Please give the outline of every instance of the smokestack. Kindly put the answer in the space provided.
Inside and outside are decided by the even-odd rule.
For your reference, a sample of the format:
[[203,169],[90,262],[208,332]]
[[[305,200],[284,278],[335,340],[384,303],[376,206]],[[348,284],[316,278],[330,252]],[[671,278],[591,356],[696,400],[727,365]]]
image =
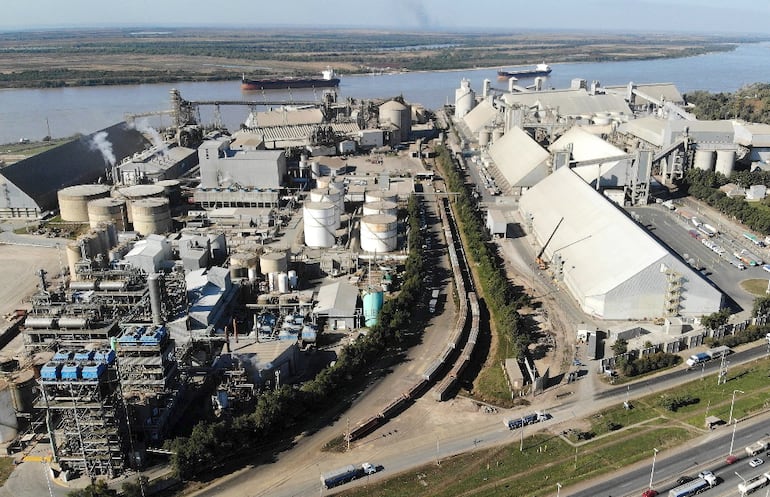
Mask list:
[[163,323],[163,319],[161,295],[161,290],[160,286],[161,280],[161,275],[158,273],[153,273],[148,276],[148,281],[151,311],[153,324],[159,325]]

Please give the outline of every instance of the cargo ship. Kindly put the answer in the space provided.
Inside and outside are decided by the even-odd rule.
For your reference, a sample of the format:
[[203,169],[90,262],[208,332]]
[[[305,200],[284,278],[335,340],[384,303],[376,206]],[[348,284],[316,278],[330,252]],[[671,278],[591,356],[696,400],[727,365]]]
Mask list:
[[521,78],[544,76],[548,76],[552,71],[551,67],[545,63],[537,64],[534,69],[524,69],[526,68],[506,70],[500,69],[498,72],[498,79],[508,79],[512,77]]
[[241,89],[248,91],[271,90],[301,89],[306,88],[334,88],[339,86],[340,80],[331,68],[322,72],[322,78],[313,78],[291,77],[277,78],[247,79],[244,73],[242,77]]

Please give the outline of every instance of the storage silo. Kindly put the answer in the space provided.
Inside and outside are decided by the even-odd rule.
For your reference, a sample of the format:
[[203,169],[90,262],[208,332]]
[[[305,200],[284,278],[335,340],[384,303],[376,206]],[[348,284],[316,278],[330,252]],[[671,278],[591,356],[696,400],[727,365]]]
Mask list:
[[320,163],[317,161],[312,161],[311,164],[311,177],[317,180],[322,177],[321,176]]
[[181,202],[181,183],[179,180],[171,179],[157,181],[155,184],[164,188],[164,196],[168,198],[171,206],[178,206]]
[[695,151],[694,163],[694,167],[698,169],[706,171],[710,171],[714,169],[714,164],[715,152],[712,150],[707,150],[699,149]]
[[13,399],[11,390],[11,386],[6,380],[0,380],[0,442],[3,443],[11,441],[18,435],[18,421],[13,403]]
[[381,201],[397,202],[397,194],[389,190],[375,189],[366,190],[365,195],[365,203]]
[[259,266],[261,274],[266,275],[273,273],[283,272],[287,270],[287,254],[284,252],[269,252],[261,255],[259,259]]
[[164,197],[164,187],[156,184],[141,184],[125,187],[113,192],[113,197],[123,199],[127,202],[128,207],[127,211],[128,215],[128,221],[133,223],[133,213],[132,204],[136,201],[148,198]]
[[454,118],[462,118],[472,109],[475,104],[475,93],[471,87],[468,79],[463,78],[460,84],[460,88],[455,89],[455,109]]
[[344,210],[344,193],[337,188],[330,186],[326,188],[317,188],[310,191],[310,201],[315,203],[322,202],[326,202],[334,204],[336,209],[335,216],[336,214],[336,219],[335,228],[339,227],[341,215]]
[[31,413],[33,409],[35,396],[34,389],[36,385],[36,381],[33,369],[27,369],[13,376],[11,383],[11,392],[13,404],[16,411],[20,413]]
[[279,293],[284,294],[289,292],[289,283],[288,274],[285,272],[280,272],[277,276],[277,289]]
[[363,313],[365,320],[365,326],[370,327],[375,326],[378,322],[378,317],[384,301],[384,295],[382,291],[370,288],[363,294]]
[[66,249],[66,254],[67,262],[70,274],[70,280],[77,280],[76,265],[81,259],[82,254],[80,244],[76,241],[72,241],[67,244]]
[[366,203],[363,206],[363,215],[365,216],[377,214],[386,214],[390,215],[397,216],[398,208],[395,202],[384,200],[379,201],[375,201]]
[[235,252],[230,255],[230,273],[231,279],[245,278],[248,277],[248,272],[249,268],[255,269],[257,267],[258,261],[257,255],[253,253],[241,252]]
[[115,224],[116,228],[121,231],[127,231],[128,227],[128,218],[126,201],[118,198],[105,197],[93,200],[88,202],[87,208],[89,223],[92,228],[96,227],[101,223],[111,223]]
[[88,202],[101,198],[108,197],[110,193],[110,186],[97,184],[87,184],[71,186],[58,191],[57,194],[59,204],[60,214],[63,221],[80,222],[89,222],[88,207]]
[[716,167],[715,165],[716,172],[721,173],[725,176],[729,178],[733,171],[735,160],[736,155],[735,150],[717,150],[716,153]]
[[327,202],[307,202],[303,207],[304,234],[306,246],[314,248],[328,248],[333,246],[335,242],[335,232],[338,224],[337,217],[337,209],[334,204]]
[[395,216],[382,214],[362,216],[360,232],[360,239],[361,249],[368,252],[384,253],[394,251],[397,246],[397,220]]
[[391,100],[379,106],[379,122],[381,125],[387,123],[394,125],[398,130],[394,132],[396,141],[400,142],[408,140],[411,133],[411,111],[409,107],[396,100]]
[[162,234],[171,231],[172,227],[172,220],[168,200],[164,198],[145,198],[130,202],[134,229],[144,236],[151,234]]
[[480,148],[483,148],[488,146],[490,139],[490,135],[491,137],[490,131],[487,129],[483,129],[479,131],[478,140],[478,144]]

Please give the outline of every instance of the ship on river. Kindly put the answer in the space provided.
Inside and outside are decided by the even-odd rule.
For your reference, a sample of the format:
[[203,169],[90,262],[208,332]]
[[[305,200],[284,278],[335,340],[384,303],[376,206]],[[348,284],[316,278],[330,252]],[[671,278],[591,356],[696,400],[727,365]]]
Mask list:
[[241,89],[247,91],[270,90],[302,89],[305,88],[335,88],[339,86],[340,80],[331,68],[322,72],[322,77],[318,78],[289,77],[277,78],[246,79],[245,73],[242,77]]
[[552,71],[551,67],[544,63],[542,63],[535,66],[535,68],[515,68],[508,70],[499,69],[498,74],[498,79],[504,80],[512,77],[519,78],[523,78],[543,76],[548,76]]

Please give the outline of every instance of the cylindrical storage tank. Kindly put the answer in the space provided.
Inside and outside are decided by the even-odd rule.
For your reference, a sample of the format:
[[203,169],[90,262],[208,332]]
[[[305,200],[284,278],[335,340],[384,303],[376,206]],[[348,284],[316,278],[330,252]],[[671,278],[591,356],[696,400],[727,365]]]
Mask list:
[[164,197],[164,188],[158,184],[147,185],[141,184],[143,185],[134,185],[122,188],[113,193],[113,197],[124,199],[127,203],[128,207],[127,212],[128,221],[129,223],[133,222],[133,213],[132,204],[136,201],[148,198],[159,198]]
[[287,254],[284,252],[271,252],[262,254],[259,259],[259,263],[261,274],[268,275],[271,273],[285,272],[287,269]]
[[76,267],[76,263],[81,260],[81,249],[79,243],[76,241],[72,241],[67,244],[66,248],[66,252],[67,262],[70,274],[70,280],[77,280]]
[[455,117],[460,118],[464,117],[472,109],[475,104],[475,93],[470,86],[470,81],[465,78],[461,80],[460,87],[455,90]]
[[14,439],[18,434],[18,422],[13,401],[12,387],[6,380],[0,380],[0,442],[5,443]]
[[19,372],[12,378],[11,389],[14,409],[20,413],[31,413],[33,409],[35,395],[34,390],[36,383],[34,371],[30,369]]
[[288,274],[284,272],[280,272],[277,276],[277,289],[279,293],[284,294],[289,292],[289,283]]
[[344,210],[344,193],[336,188],[332,187],[333,183],[327,188],[317,188],[310,191],[310,202],[328,202],[334,204],[336,209],[335,215],[336,217],[335,228],[339,227],[340,223],[341,215]]
[[164,188],[164,196],[168,198],[171,206],[176,206],[181,204],[181,185],[180,181],[171,179],[157,181],[155,184]]
[[58,321],[59,327],[63,329],[84,329],[88,326],[89,322],[88,318],[80,317],[60,317]]
[[503,129],[499,128],[495,128],[492,133],[492,142],[494,143],[498,141],[499,139],[503,137],[504,133]]
[[735,160],[736,154],[734,150],[717,150],[716,155],[716,172],[723,174],[726,177],[730,177],[733,171]]
[[82,222],[89,222],[88,207],[88,202],[101,198],[108,197],[110,192],[110,186],[97,184],[88,184],[71,186],[58,191],[57,195],[59,204],[60,214],[63,221]]
[[381,201],[397,202],[397,194],[394,193],[388,190],[376,189],[372,189],[365,192],[365,203]]
[[328,248],[333,246],[335,242],[335,231],[338,224],[337,209],[334,204],[327,202],[307,202],[303,207],[303,214],[305,245],[314,248]]
[[397,246],[397,220],[395,216],[382,214],[365,216],[361,219],[360,239],[361,249],[368,252],[384,253],[394,251]]
[[236,252],[230,255],[230,273],[232,278],[244,278],[248,276],[248,268],[256,268],[257,262],[257,258],[256,254],[243,252]]
[[162,234],[171,231],[172,227],[172,220],[168,200],[164,198],[146,198],[132,202],[131,207],[134,230],[145,236],[151,234]]
[[379,312],[383,305],[384,295],[382,291],[375,291],[371,289],[364,294],[363,299],[363,312],[365,320],[365,326],[371,327],[377,324]]
[[397,142],[401,142],[407,140],[411,131],[411,112],[407,106],[395,100],[390,100],[379,107],[379,124],[390,123],[396,127],[392,132]]
[[398,211],[398,207],[395,202],[387,201],[374,201],[363,204],[363,215],[365,216],[377,214],[386,214],[390,215],[397,216]]
[[57,322],[55,317],[51,316],[39,316],[29,315],[25,318],[24,325],[25,327],[31,329],[51,329],[56,327]]
[[100,290],[105,291],[117,292],[126,290],[128,286],[128,281],[124,280],[100,280],[98,286]]
[[151,273],[147,278],[149,290],[150,306],[153,324],[163,324],[162,300],[161,291],[161,280],[160,282],[161,275],[158,273]]
[[318,181],[321,177],[320,163],[317,161],[312,161],[311,164],[311,176],[312,178],[317,180]]
[[487,147],[489,143],[491,135],[489,130],[483,129],[479,131],[478,143],[479,147]]
[[95,290],[96,286],[96,280],[90,279],[91,280],[75,281],[71,281],[69,287],[70,291],[90,291]]
[[101,223],[114,223],[117,229],[121,231],[127,231],[128,227],[128,216],[126,202],[124,199],[106,197],[90,201],[87,206],[89,222],[91,227],[95,228]]
[[289,286],[292,290],[298,288],[298,276],[296,271],[294,270],[289,270],[288,272]]
[[694,167],[698,169],[706,171],[710,171],[714,169],[714,162],[715,154],[713,150],[703,150],[699,149],[695,151],[694,163]]
[[267,275],[268,287],[268,288],[270,292],[274,292],[276,289],[277,275],[280,274],[275,272],[271,272]]
[[256,281],[258,272],[256,267],[251,267],[247,268],[247,275],[248,281],[252,283]]

